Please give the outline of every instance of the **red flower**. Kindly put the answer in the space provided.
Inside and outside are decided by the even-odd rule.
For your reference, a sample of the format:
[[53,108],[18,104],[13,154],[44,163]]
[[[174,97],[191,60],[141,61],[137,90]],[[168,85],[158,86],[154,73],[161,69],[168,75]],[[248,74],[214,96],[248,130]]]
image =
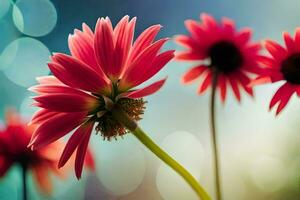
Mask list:
[[300,97],[300,27],[296,31],[294,40],[286,31],[283,35],[286,47],[286,48],[280,45],[276,42],[268,39],[265,43],[265,46],[270,55],[261,57],[260,61],[264,68],[264,69],[256,80],[251,84],[272,83],[280,81],[284,81],[284,83],[278,90],[273,97],[270,103],[269,108],[271,109],[278,104],[276,115],[280,113],[287,104],[292,95],[295,93]]
[[[33,125],[28,126],[20,117],[17,113],[11,111],[7,113],[7,117],[6,126],[4,130],[0,130],[0,177],[3,177],[10,168],[15,164],[19,164],[26,167],[29,170],[31,170],[35,180],[37,184],[41,191],[47,194],[51,193],[52,189],[52,186],[50,178],[50,171],[57,175],[61,176],[63,175],[57,168],[58,161],[57,152],[62,148],[62,144],[57,142],[47,146],[47,147],[35,151],[31,151],[27,146],[33,133],[37,126]],[[86,162],[87,166],[90,168],[94,168],[93,159],[90,153]]]
[[31,89],[39,94],[35,99],[36,105],[42,108],[33,118],[31,123],[39,125],[30,143],[33,149],[41,147],[54,141],[75,130],[68,142],[60,159],[59,167],[63,166],[76,149],[75,171],[77,178],[81,178],[82,166],[86,151],[93,127],[96,123],[96,131],[101,133],[104,138],[109,139],[126,133],[127,129],[115,119],[111,111],[115,107],[119,107],[133,120],[139,120],[144,111],[144,102],[142,97],[153,94],[161,88],[166,79],[155,82],[144,88],[131,90],[135,87],[148,80],[163,68],[173,57],[174,51],[167,51],[159,54],[159,50],[168,39],[153,41],[162,26],[156,25],[147,28],[132,45],[136,17],[129,21],[130,17],[126,16],[113,28],[109,18],[97,20],[95,33],[85,24],[83,24],[83,31],[75,30],[74,35],[69,36],[69,44],[71,56],[59,53],[53,55],[52,60],[48,65],[54,76],[43,77],[38,79],[40,84]]
[[227,84],[231,85],[233,91],[238,101],[240,101],[240,87],[242,87],[248,94],[252,96],[253,92],[252,88],[248,86],[250,79],[248,72],[253,73],[258,73],[259,71],[258,61],[260,46],[258,43],[250,43],[251,34],[251,30],[247,28],[242,29],[241,31],[237,32],[233,21],[227,18],[223,18],[222,23],[218,24],[214,18],[207,14],[201,14],[202,24],[194,20],[187,20],[185,23],[190,35],[180,35],[176,37],[176,42],[188,48],[184,51],[175,56],[178,60],[189,61],[199,61],[199,64],[187,71],[185,75],[181,78],[183,83],[189,83],[197,79],[202,75],[204,76],[203,81],[198,90],[199,95],[206,91],[208,87],[212,84],[212,78],[215,72],[217,75],[217,84],[219,88],[222,101],[225,102],[227,88]]

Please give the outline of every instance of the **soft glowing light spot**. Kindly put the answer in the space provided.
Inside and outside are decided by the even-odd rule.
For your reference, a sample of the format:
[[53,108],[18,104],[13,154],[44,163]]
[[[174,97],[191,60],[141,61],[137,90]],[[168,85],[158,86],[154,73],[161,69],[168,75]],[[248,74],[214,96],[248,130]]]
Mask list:
[[262,191],[271,193],[279,190],[285,185],[286,181],[286,172],[285,167],[282,161],[274,157],[268,156],[261,156],[257,158],[251,163],[250,174],[251,178],[256,187]]
[[[19,31],[15,28],[10,20],[9,20],[4,19],[0,20],[0,70],[4,68],[3,62],[2,59],[2,55],[3,51],[13,40],[17,39],[20,35]],[[1,10],[1,6],[0,4],[0,8]]]
[[22,116],[29,117],[33,115],[38,109],[39,108],[31,105],[35,102],[30,97],[26,97],[22,102],[19,108],[19,111]]
[[101,146],[99,155],[100,161],[97,163],[99,178],[105,188],[109,190],[112,194],[117,195],[124,195],[129,193],[135,190],[142,182],[146,170],[145,165],[145,160],[142,147],[139,143],[136,138],[129,134],[124,136],[124,139],[119,138],[117,141],[102,141],[100,145],[99,144],[99,137],[97,142],[98,146]]
[[10,0],[0,0],[0,18],[1,18],[6,14],[9,9],[10,5]]
[[18,49],[18,44],[13,44],[15,45],[9,45],[5,48],[0,56],[0,70],[4,70],[8,68],[13,62],[16,56]]
[[52,31],[56,24],[57,18],[57,13],[55,8],[53,4],[48,0],[18,0],[15,4],[13,10],[13,19],[14,23],[19,30],[23,33],[32,36],[42,36],[47,34]]
[[32,85],[36,82],[35,78],[39,76],[48,75],[50,71],[47,66],[47,61],[49,61],[50,52],[46,46],[42,43],[37,40],[30,38],[21,38],[14,41],[9,45],[7,47],[4,51],[2,57],[4,60],[8,60],[4,69],[5,75],[13,82],[21,86],[27,87]]
[[[186,168],[194,177],[198,179],[201,174],[203,166],[204,151],[202,145],[194,135],[188,132],[184,131],[178,131],[166,137],[163,141],[161,147]],[[157,173],[156,180],[157,186],[160,193],[164,199],[180,200],[185,199],[193,200],[199,199],[194,192],[182,178],[169,167],[163,164],[159,168]]]

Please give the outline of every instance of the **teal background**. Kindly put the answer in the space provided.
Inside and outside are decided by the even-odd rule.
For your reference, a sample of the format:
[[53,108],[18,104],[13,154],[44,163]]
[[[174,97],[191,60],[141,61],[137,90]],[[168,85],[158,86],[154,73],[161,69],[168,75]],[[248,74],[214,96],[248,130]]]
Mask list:
[[[29,118],[36,109],[29,107],[31,94],[26,88],[34,83],[33,77],[48,74],[46,63],[51,52],[60,52],[69,53],[67,42],[68,35],[76,28],[80,28],[83,21],[93,28],[98,17],[109,16],[114,24],[126,14],[138,17],[136,35],[149,26],[159,23],[164,26],[158,37],[172,37],[177,34],[187,33],[183,23],[185,19],[199,19],[200,12],[207,12],[219,19],[224,16],[234,19],[238,27],[252,27],[254,40],[273,39],[282,43],[282,32],[287,31],[293,34],[296,27],[300,26],[299,0],[240,0],[163,0],[90,0],[82,1],[42,0],[18,1],[0,0],[0,116],[2,120],[5,108],[9,106],[16,107],[25,118]],[[230,91],[224,106],[217,100],[217,127],[221,154],[222,182],[225,200],[300,200],[300,129],[299,122],[300,100],[294,95],[280,116],[276,117],[273,111],[268,113],[268,104],[275,91],[282,83],[271,85],[257,86],[254,99],[242,94],[242,103],[237,103]],[[192,200],[197,198],[187,185],[129,134],[115,141],[109,142],[94,134],[90,143],[96,158],[97,169],[95,173],[86,173],[81,181],[76,180],[73,172],[63,181],[53,176],[54,193],[48,197],[41,195],[37,190],[34,183],[30,184],[30,199],[105,199],[109,200],[120,199],[124,200],[145,199]],[[211,168],[211,154],[208,104],[209,100],[209,92],[202,96],[196,95],[197,83],[185,86],[180,84],[180,77],[194,63],[181,63],[172,61],[154,78],[148,83],[168,75],[168,81],[161,91],[147,98],[148,103],[145,115],[140,124],[151,137],[193,173],[211,194],[214,194],[213,179]],[[21,199],[19,171],[16,165],[0,182],[0,199]],[[171,41],[164,48],[181,49]]]

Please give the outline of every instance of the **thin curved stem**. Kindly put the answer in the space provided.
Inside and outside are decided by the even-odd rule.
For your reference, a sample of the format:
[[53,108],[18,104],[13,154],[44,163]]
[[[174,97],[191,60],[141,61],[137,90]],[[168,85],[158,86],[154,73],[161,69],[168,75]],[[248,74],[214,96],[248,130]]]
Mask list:
[[27,200],[27,168],[26,164],[21,164],[22,172],[22,181],[23,185],[22,183],[23,187],[23,200]]
[[211,199],[207,192],[205,190],[191,174],[181,165],[175,160],[171,157],[152,141],[150,137],[147,136],[144,131],[137,127],[135,131],[132,132],[145,146],[159,158],[174,170],[187,182],[202,200],[209,200]]
[[193,176],[181,165],[175,160],[171,157],[163,150],[149,137],[147,135],[140,127],[138,127],[136,123],[130,119],[129,118],[127,114],[125,113],[120,109],[116,107],[112,111],[112,113],[113,117],[130,130],[137,139],[142,143],[152,152],[159,158],[175,171],[188,183],[197,194],[201,200],[211,200],[210,196],[208,194],[205,190]]
[[218,144],[217,140],[215,120],[215,99],[217,86],[218,72],[216,71],[213,72],[212,85],[212,89],[210,106],[210,110],[211,126],[211,131],[212,143],[214,159],[214,166],[215,182],[216,194],[217,200],[222,200],[221,185],[219,163]]

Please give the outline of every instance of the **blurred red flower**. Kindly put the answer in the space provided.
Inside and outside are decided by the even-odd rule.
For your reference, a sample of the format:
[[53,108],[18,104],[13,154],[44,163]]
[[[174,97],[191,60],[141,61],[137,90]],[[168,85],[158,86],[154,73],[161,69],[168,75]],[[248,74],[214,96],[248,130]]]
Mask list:
[[276,42],[271,40],[266,40],[265,46],[270,55],[266,56],[262,56],[260,59],[260,62],[264,68],[260,75],[252,83],[253,86],[255,84],[272,83],[280,81],[284,81],[283,85],[279,88],[273,97],[270,103],[269,108],[271,109],[278,104],[276,115],[280,113],[287,104],[292,95],[295,93],[300,97],[300,27],[296,31],[295,38],[292,38],[288,32],[284,32],[283,36],[285,43],[286,47],[282,46]]
[[[58,156],[58,152],[62,150],[62,143],[60,142],[53,143],[45,147],[45,148],[33,151],[27,147],[31,137],[33,133],[36,128],[36,125],[31,125],[27,126],[27,123],[21,119],[21,118],[15,111],[11,110],[6,113],[6,125],[3,130],[0,130],[0,177],[4,177],[7,172],[14,164],[18,164],[22,166],[31,171],[39,189],[46,194],[50,194],[52,190],[52,186],[50,178],[50,173],[57,175],[62,178],[65,174],[63,173],[68,171],[68,166],[62,171],[58,170],[57,166],[59,157]],[[94,168],[94,162],[90,151],[85,162],[87,166],[92,169]]]
[[180,35],[175,38],[176,42],[187,48],[187,49],[177,54],[175,59],[185,61],[198,61],[199,63],[194,67],[187,71],[182,78],[182,83],[189,83],[203,76],[204,76],[203,80],[199,87],[198,92],[200,94],[204,93],[212,83],[213,76],[217,74],[217,85],[220,90],[221,99],[223,103],[226,98],[227,84],[231,85],[233,91],[238,101],[240,101],[240,86],[250,95],[253,96],[253,91],[249,84],[251,78],[248,73],[253,73],[255,74],[260,72],[260,68],[258,64],[259,51],[261,47],[260,44],[250,42],[251,36],[251,31],[249,28],[245,28],[240,31],[236,31],[235,25],[233,21],[227,18],[223,18],[221,24],[218,24],[216,20],[211,16],[205,13],[200,16],[202,23],[200,23],[194,20],[186,20],[185,23],[190,35]]
[[159,52],[163,45],[168,39],[164,38],[154,42],[155,38],[161,27],[160,25],[151,26],[140,35],[132,45],[136,18],[129,21],[130,17],[126,16],[113,28],[109,18],[98,19],[94,33],[85,23],[82,27],[83,31],[75,30],[73,35],[69,36],[69,44],[71,56],[59,53],[53,55],[51,61],[48,65],[54,76],[43,77],[38,79],[40,84],[30,89],[40,94],[33,99],[36,101],[35,105],[42,108],[33,118],[31,123],[39,125],[32,138],[30,145],[36,149],[53,142],[75,129],[63,152],[59,163],[60,167],[64,165],[76,149],[75,171],[77,178],[81,178],[82,165],[93,127],[96,123],[96,131],[101,133],[105,139],[124,135],[128,130],[116,120],[111,111],[114,107],[118,107],[132,120],[139,120],[144,111],[144,102],[142,97],[153,94],[161,88],[166,79],[159,80],[141,89],[131,90],[135,87],[150,79],[166,65],[174,57],[174,51]]

